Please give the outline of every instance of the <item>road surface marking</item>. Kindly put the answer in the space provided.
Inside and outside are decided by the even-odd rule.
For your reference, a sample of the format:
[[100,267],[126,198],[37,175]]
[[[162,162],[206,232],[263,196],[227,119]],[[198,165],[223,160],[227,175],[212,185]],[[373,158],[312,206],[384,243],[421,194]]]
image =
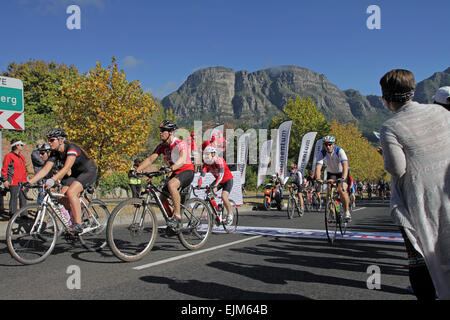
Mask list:
[[132,268],[135,270],[140,270],[167,263],[179,260],[196,255],[211,251],[216,250],[237,244],[253,240],[262,237],[262,235],[257,235],[259,236],[255,236],[248,238],[232,242],[217,246],[202,250],[196,251],[186,254],[170,258],[139,266]]

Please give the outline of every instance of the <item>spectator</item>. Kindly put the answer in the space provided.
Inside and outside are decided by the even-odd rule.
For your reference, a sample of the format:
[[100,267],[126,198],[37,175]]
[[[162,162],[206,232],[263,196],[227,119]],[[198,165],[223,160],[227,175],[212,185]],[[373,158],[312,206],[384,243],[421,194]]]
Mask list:
[[391,118],[384,122],[381,129],[381,143],[385,169],[391,174],[391,184],[392,194],[390,206],[395,223],[401,227],[409,258],[409,277],[416,297],[420,300],[435,299],[436,292],[439,299],[450,299],[450,205],[444,184],[450,178],[446,172],[450,165],[450,150],[447,146],[450,135],[450,114],[443,108],[434,104],[421,104],[412,101],[415,87],[414,75],[409,71],[396,69],[386,73],[380,80],[384,103],[394,114]]
[[140,196],[141,187],[142,181],[141,179],[133,175],[133,173],[139,166],[142,161],[138,159],[135,159],[132,167],[129,173],[129,183],[132,193],[132,197],[135,198],[139,198]]
[[435,104],[438,104],[444,107],[449,111],[450,111],[450,86],[445,86],[438,89],[435,94],[432,98],[433,99]]
[[19,199],[19,203],[20,209],[26,205],[26,199],[24,194],[20,190],[19,183],[24,183],[28,181],[28,176],[26,170],[25,158],[21,153],[23,150],[24,143],[18,139],[11,139],[11,152],[5,155],[1,172],[1,178],[4,183],[4,187],[10,191],[9,211],[11,216],[17,211],[17,199]]

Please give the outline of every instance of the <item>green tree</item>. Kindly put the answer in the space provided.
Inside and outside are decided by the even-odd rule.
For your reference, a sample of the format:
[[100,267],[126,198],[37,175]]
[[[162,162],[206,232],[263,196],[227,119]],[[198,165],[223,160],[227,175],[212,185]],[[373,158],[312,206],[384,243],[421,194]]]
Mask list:
[[57,98],[61,91],[61,87],[63,80],[73,79],[79,76],[78,70],[73,66],[69,66],[52,62],[47,62],[36,60],[31,60],[28,62],[18,64],[14,62],[10,63],[7,68],[1,75],[23,80],[24,90],[25,131],[21,131],[5,130],[4,138],[9,139],[15,137],[25,141],[34,143],[37,139],[42,139],[50,128],[58,126],[58,120],[54,113],[53,113]]
[[123,172],[129,169],[131,158],[141,150],[153,126],[152,115],[158,107],[150,94],[144,93],[139,82],[135,81],[128,82],[125,73],[117,68],[116,60],[113,56],[112,63],[106,70],[98,62],[95,68],[88,73],[73,79],[63,81],[62,91],[57,104],[58,117],[67,131],[69,139],[80,144],[97,164],[99,178],[107,171],[116,171]]
[[316,140],[321,138],[329,133],[330,125],[313,101],[310,97],[304,98],[297,96],[296,100],[289,99],[287,103],[283,108],[283,113],[278,118],[274,117],[271,122],[270,129],[277,129],[281,123],[288,120],[292,120],[289,148],[289,158],[297,160],[298,154],[302,141],[302,137],[308,132],[314,131],[318,132]]

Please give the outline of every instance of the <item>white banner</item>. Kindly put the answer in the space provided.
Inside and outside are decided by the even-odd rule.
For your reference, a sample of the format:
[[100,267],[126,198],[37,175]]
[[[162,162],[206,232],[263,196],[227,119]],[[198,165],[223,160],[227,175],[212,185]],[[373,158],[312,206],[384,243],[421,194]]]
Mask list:
[[270,161],[270,157],[271,153],[272,145],[273,140],[268,140],[263,142],[260,148],[259,157],[258,173],[257,182],[257,188],[263,183],[267,172],[267,168]]
[[[242,184],[240,178],[240,171],[232,171],[233,179],[233,186],[231,191],[229,195],[229,199],[234,201],[238,205],[243,205]],[[202,186],[211,185],[215,180],[214,176],[210,173],[206,173],[202,180]],[[206,195],[205,194],[205,190],[195,190],[195,195],[193,194],[194,190],[191,190],[190,198],[198,198],[205,199]],[[196,172],[193,181],[191,185],[195,187],[198,185],[198,180],[200,176],[200,172]],[[221,196],[222,190],[219,190],[215,199],[218,204],[222,203]]]
[[314,143],[314,140],[317,134],[317,132],[309,132],[304,135],[302,139],[302,143],[300,148],[298,162],[297,166],[298,170],[302,173],[303,176],[305,176],[305,170],[310,158]]
[[237,147],[238,148],[237,153],[237,169],[239,170],[242,184],[243,186],[245,183],[245,177],[246,169],[248,154],[248,148],[249,144],[250,134],[246,133],[246,134],[241,135],[238,140]]
[[285,121],[279,126],[277,138],[277,157],[276,161],[277,168],[276,166],[278,176],[283,180],[286,174],[289,146],[290,132],[292,124],[292,121]]
[[319,152],[322,150],[323,146],[323,139],[319,139],[316,143],[314,150],[314,153],[312,166],[312,170],[315,171],[317,159]]

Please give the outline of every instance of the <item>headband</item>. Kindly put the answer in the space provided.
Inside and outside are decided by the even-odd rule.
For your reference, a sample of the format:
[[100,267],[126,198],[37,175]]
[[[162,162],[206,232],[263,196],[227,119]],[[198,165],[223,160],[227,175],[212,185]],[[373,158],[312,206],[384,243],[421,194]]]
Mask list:
[[17,141],[12,144],[11,143],[11,147],[13,147],[20,144],[20,145],[24,145],[24,143],[20,140],[18,141]]
[[391,102],[404,102],[408,101],[412,99],[414,95],[414,89],[412,90],[407,92],[401,93],[388,93],[390,92],[383,93],[383,98],[388,101]]

